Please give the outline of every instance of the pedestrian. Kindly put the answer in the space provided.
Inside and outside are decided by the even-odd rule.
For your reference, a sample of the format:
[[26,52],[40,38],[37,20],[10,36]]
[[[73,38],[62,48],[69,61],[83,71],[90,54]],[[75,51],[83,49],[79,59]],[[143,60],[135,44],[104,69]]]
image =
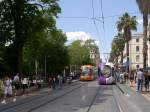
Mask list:
[[50,75],[48,79],[49,85],[49,87],[52,88],[52,77]]
[[56,78],[54,77],[52,77],[52,88],[55,89],[56,89]]
[[127,82],[128,78],[128,73],[126,71],[124,74],[125,84]]
[[38,78],[37,81],[37,88],[40,89],[42,84],[41,78]]
[[2,102],[0,103],[5,104],[6,104],[6,100],[7,96],[12,96],[12,81],[10,77],[6,76],[4,79],[3,84],[4,90],[3,88],[4,92],[4,97]]
[[124,72],[120,73],[119,81],[121,85],[122,84],[124,83],[124,73],[122,73]]
[[145,83],[145,91],[148,92],[149,92],[149,75],[147,70],[144,71]]
[[130,79],[130,87],[133,87],[134,75],[134,70],[131,70],[129,75]]
[[141,90],[142,92],[142,88],[144,76],[142,69],[139,69],[137,73],[137,77],[138,85],[137,91]]
[[19,73],[18,73],[14,76],[13,83],[15,87],[14,93],[14,97],[13,101],[15,102],[16,100],[16,96],[18,93],[19,88],[20,90],[20,82]]
[[28,87],[28,78],[23,78],[22,81],[22,87],[23,91],[22,94],[24,95],[26,90]]
[[62,89],[63,81],[63,77],[60,75],[58,79],[59,81],[59,89]]
[[136,70],[134,80],[136,85],[137,81],[137,70]]

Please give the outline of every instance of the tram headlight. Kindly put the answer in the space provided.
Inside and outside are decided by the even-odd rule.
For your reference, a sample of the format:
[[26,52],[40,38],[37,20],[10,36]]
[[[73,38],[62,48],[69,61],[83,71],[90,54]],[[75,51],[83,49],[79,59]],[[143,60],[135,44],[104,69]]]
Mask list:
[[81,76],[81,78],[84,78],[84,76]]

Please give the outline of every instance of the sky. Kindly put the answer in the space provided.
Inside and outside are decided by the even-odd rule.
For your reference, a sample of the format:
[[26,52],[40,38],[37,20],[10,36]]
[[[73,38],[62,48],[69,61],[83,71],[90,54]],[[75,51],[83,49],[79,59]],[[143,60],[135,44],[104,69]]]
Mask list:
[[[138,22],[137,31],[132,32],[135,33],[141,33],[143,28],[142,23],[142,16],[136,3],[136,0],[102,0],[102,5],[104,20],[104,26],[103,28],[102,18],[101,20],[102,15],[101,6],[101,0],[91,0],[59,0],[59,4],[61,8],[62,13],[58,15],[57,22],[57,27],[65,32],[68,38],[68,43],[70,43],[73,41],[78,39],[85,40],[90,38],[94,39],[99,47],[101,58],[106,58],[107,56],[106,52],[107,53],[109,54],[111,50],[111,44],[112,40],[117,33],[116,23],[119,19],[119,17],[123,15],[126,11],[127,12],[132,16],[136,16]],[[92,19],[92,18],[96,18],[97,19]]]

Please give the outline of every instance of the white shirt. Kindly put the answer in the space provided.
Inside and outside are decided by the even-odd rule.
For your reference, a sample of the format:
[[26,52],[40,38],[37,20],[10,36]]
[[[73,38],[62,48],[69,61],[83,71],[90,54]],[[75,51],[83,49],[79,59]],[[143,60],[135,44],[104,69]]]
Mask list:
[[16,75],[14,78],[14,82],[15,81],[19,82],[19,76]]
[[144,75],[143,77],[143,72],[142,71],[138,71],[137,74],[137,79],[143,79]]
[[28,84],[28,80],[29,79],[25,78],[22,80],[22,84]]

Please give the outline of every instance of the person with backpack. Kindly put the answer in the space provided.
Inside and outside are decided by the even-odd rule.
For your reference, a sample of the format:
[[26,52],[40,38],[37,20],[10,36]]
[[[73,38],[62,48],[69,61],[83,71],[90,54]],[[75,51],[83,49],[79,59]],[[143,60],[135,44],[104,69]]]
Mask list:
[[14,96],[13,102],[14,101],[15,103],[16,99],[16,96],[18,93],[19,88],[20,90],[20,82],[19,73],[18,73],[14,76],[13,83],[15,87]]
[[4,90],[4,98],[2,102],[0,103],[5,104],[6,104],[6,100],[7,96],[12,96],[12,81],[10,77],[6,76],[3,82]]

